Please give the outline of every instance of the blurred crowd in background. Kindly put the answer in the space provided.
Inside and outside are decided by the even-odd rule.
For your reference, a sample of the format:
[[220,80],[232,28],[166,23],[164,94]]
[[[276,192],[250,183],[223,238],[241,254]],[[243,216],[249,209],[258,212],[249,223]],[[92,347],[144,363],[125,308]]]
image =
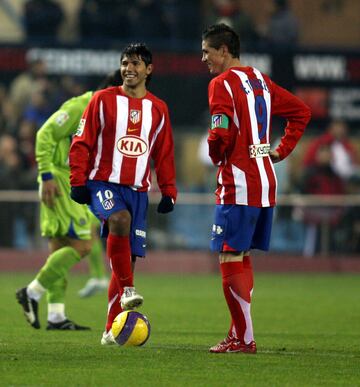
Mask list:
[[[77,28],[74,40],[88,44],[116,41],[119,36],[124,41],[142,40],[170,50],[174,43],[179,48],[200,46],[201,32],[204,26],[217,22],[224,22],[230,25],[239,33],[243,49],[254,46],[287,49],[301,45],[301,24],[293,10],[291,1],[281,0],[267,0],[266,18],[260,23],[242,8],[243,1],[233,0],[206,0],[202,1],[184,0],[88,0],[80,1],[76,12]],[[0,190],[37,190],[37,173],[34,150],[36,132],[51,114],[66,100],[95,87],[93,82],[66,75],[60,76],[49,75],[45,63],[41,60],[29,61],[27,70],[17,75],[6,83],[0,84]],[[306,133],[299,149],[290,159],[276,166],[278,177],[280,194],[298,194],[329,195],[360,194],[359,145],[350,134],[347,121],[329,120],[323,127]],[[273,247],[279,251],[293,251],[311,257],[320,251],[324,233],[329,231],[329,227],[339,229],[327,242],[330,252],[360,253],[360,205],[352,207],[300,207],[278,206],[274,231]],[[174,126],[178,162],[180,191],[211,193],[215,188],[215,169],[209,163],[203,135],[208,131],[205,117],[203,125],[199,125],[190,140]],[[179,218],[176,212],[170,216],[166,225],[162,224],[149,230],[149,234],[160,247],[168,247],[167,243],[183,248],[207,248],[208,238],[212,216],[212,206],[205,207],[193,205],[180,210],[183,216]],[[60,2],[49,0],[31,0],[23,2],[23,25],[25,33],[24,42],[29,45],[43,45],[65,43],[60,30],[66,21],[67,15]],[[32,243],[32,236],[37,226],[33,203],[0,203],[0,246],[28,248]],[[340,13],[344,0],[321,0],[323,12]],[[192,173],[196,173],[200,178],[190,184],[185,173],[181,173],[183,162],[190,158]],[[161,235],[164,227],[176,237],[171,241]],[[189,140],[197,152],[192,152],[184,144]],[[199,221],[197,233],[190,225],[196,226]]]
[[[167,44],[172,41],[179,43],[189,41],[193,44],[194,36],[198,36],[204,26],[218,22],[224,22],[233,27],[239,33],[244,48],[250,44],[269,44],[289,46],[298,43],[298,21],[287,0],[276,0],[268,2],[265,21],[259,25],[255,23],[251,15],[244,10],[241,1],[235,0],[210,0],[206,1],[180,0],[105,0],[87,0],[80,3],[76,11],[77,26],[75,36],[76,40],[87,43],[133,39],[158,40],[162,43]],[[67,37],[61,34],[61,28],[67,24],[67,16],[60,2],[49,0],[29,0],[24,3],[24,27],[26,34],[26,38],[29,43],[43,43],[66,41]]]
[[[84,44],[98,42],[113,42],[135,38],[153,42],[172,48],[178,46],[188,47],[197,44],[193,36],[198,36],[204,26],[217,22],[225,22],[233,27],[240,35],[243,47],[257,44],[278,46],[309,45],[323,45],[340,44],[355,47],[354,37],[359,33],[357,16],[359,9],[358,1],[340,0],[256,0],[85,0],[13,0],[11,3],[17,4],[23,36],[29,43],[46,44],[54,41],[63,43],[78,42]],[[329,28],[325,28],[325,22]]]

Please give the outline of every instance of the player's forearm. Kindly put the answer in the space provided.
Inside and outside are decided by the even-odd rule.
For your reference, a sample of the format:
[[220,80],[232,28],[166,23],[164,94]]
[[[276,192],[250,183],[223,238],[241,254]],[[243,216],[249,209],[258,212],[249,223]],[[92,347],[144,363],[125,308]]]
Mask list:
[[176,172],[174,156],[174,143],[171,128],[170,126],[164,128],[164,131],[159,135],[155,145],[154,151],[152,156],[154,163],[158,186],[163,196],[169,196],[175,201],[177,196],[176,181]]
[[160,191],[162,195],[163,196],[167,196],[171,197],[174,201],[175,203],[177,196],[177,189],[174,183],[171,183],[163,185],[161,187],[159,186]]
[[35,158],[37,163],[39,175],[40,174],[51,171],[52,163],[52,158],[56,144],[51,136],[47,132],[43,130],[39,130],[36,137],[35,152]]
[[309,107],[297,97],[291,93],[275,84],[273,84],[274,99],[273,102],[273,115],[279,116],[287,120],[287,125],[285,129],[285,134],[282,138],[280,143],[276,150],[279,153],[281,160],[288,156],[295,147],[297,143],[303,134],[305,129],[311,118],[311,111]]
[[70,158],[70,182],[71,186],[81,186],[85,185],[88,179],[87,170],[87,162],[85,165],[84,162],[79,159],[74,160],[74,158]]
[[159,188],[161,192],[162,196],[169,196],[176,201],[177,196],[176,179],[175,172],[175,168],[174,164],[165,166],[167,167],[157,171],[157,180]]
[[50,173],[52,170],[52,166],[51,159],[45,156],[43,158],[41,154],[36,154],[36,160],[38,172],[41,175],[45,173]]
[[285,134],[282,138],[279,145],[276,150],[279,153],[281,160],[287,157],[293,150],[302,136],[307,125],[310,119],[310,114],[302,116],[300,119],[293,120],[289,120],[287,125],[285,129]]
[[88,179],[88,177],[82,167],[76,166],[72,165],[74,166],[71,166],[70,181],[70,185],[75,187],[76,186],[85,186]]
[[155,171],[156,173],[158,186],[163,196],[170,196],[175,202],[177,195],[176,181],[176,177],[174,157],[166,157],[159,163],[155,163]]
[[86,146],[80,142],[74,142],[70,148],[69,159],[69,164],[71,173],[70,174],[70,182],[71,186],[80,186],[85,185],[88,178],[88,174],[89,154]]
[[209,155],[213,163],[217,165],[225,159],[225,155],[229,140],[228,135],[228,130],[222,129],[216,128],[218,129],[213,129],[209,130],[208,140],[209,150]]

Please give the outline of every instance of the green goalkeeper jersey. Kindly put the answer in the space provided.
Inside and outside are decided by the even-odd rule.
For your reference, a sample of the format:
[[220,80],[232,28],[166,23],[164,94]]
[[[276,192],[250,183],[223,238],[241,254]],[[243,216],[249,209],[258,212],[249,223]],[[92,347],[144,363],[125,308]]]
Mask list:
[[36,140],[35,152],[38,169],[39,177],[44,174],[52,173],[54,169],[65,169],[70,171],[68,159],[69,155],[69,151],[73,135],[77,130],[79,122],[84,111],[92,96],[93,92],[89,91],[77,97],[72,98],[64,103],[42,126],[37,133]]

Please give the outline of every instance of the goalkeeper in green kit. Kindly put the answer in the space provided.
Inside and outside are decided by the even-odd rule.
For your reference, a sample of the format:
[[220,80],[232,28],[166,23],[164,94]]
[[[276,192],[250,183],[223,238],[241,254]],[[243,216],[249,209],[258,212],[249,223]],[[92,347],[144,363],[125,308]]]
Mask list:
[[[48,313],[48,321],[47,330],[85,330],[90,328],[81,326],[68,319],[65,313],[65,292],[69,270],[84,257],[89,255],[90,263],[91,277],[87,284],[79,293],[83,298],[100,289],[107,289],[108,282],[105,273],[102,254],[103,250],[100,238],[96,236],[99,222],[86,206],[74,202],[70,197],[70,190],[68,156],[72,138],[77,129],[82,114],[94,92],[89,91],[82,95],[66,101],[45,123],[38,131],[36,139],[36,160],[38,165],[40,196],[41,200],[40,211],[40,219],[42,236],[49,238],[49,255],[46,262],[37,274],[34,280],[26,287],[19,289],[16,293],[16,297],[24,312],[25,317],[32,327],[39,329],[40,325],[38,314],[38,303],[43,294],[47,291]],[[101,88],[117,85],[121,82],[120,73],[116,71],[106,79]]]

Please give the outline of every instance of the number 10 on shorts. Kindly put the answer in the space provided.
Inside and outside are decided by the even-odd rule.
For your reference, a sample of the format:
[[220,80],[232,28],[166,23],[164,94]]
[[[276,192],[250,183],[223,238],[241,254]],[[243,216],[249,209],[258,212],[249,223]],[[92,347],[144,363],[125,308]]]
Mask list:
[[113,208],[115,204],[113,198],[113,194],[111,190],[106,190],[103,192],[99,190],[96,194],[101,204],[105,210],[109,210]]

